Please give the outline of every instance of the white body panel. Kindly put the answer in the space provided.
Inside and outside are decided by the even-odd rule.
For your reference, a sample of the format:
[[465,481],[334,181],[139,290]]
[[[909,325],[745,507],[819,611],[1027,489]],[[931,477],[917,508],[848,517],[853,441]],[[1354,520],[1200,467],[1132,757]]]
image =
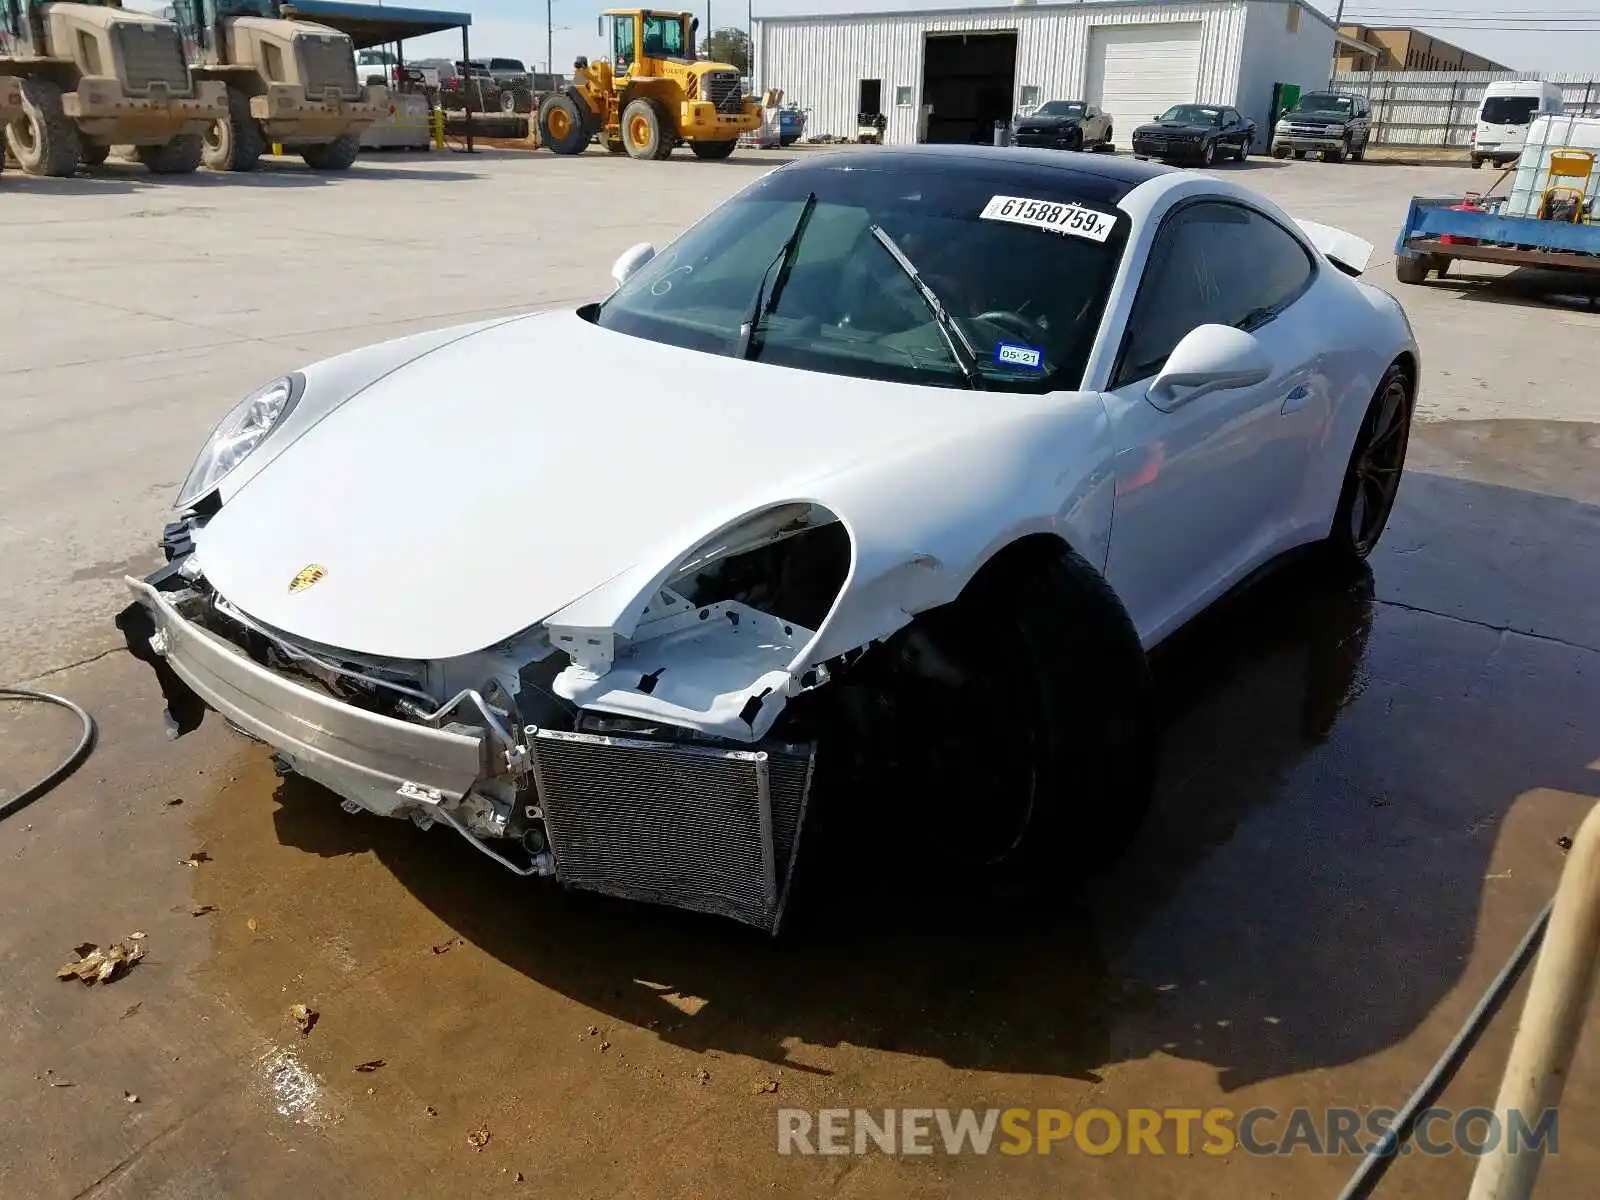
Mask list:
[[1198,21],[1157,24],[1096,26],[1090,32],[1085,95],[1088,102],[1104,109],[1112,119],[1117,145],[1127,147],[1134,129],[1175,104],[1197,101],[1203,27]]
[[[805,670],[894,633],[921,612],[954,599],[990,557],[1025,535],[1054,534],[1107,577],[1149,647],[1280,552],[1328,535],[1355,435],[1384,370],[1400,355],[1418,355],[1408,322],[1393,297],[1340,273],[1316,251],[1349,235],[1295,220],[1231,180],[1170,170],[1141,183],[1121,200],[1133,223],[1079,392],[1034,395],[917,387],[801,371],[672,347],[602,329],[572,311],[494,321],[374,346],[307,368],[305,395],[281,426],[221,486],[222,507],[196,535],[196,564],[221,597],[250,617],[295,639],[357,654],[451,664],[537,634],[573,655],[555,690],[584,706],[660,719],[729,737],[758,740],[782,707],[769,703],[752,725],[738,718],[751,695],[793,695]],[[1200,197],[1253,205],[1303,244],[1317,263],[1306,292],[1251,334],[1211,325],[1217,358],[1249,369],[1186,400],[1152,380],[1106,391],[1153,240],[1173,207]],[[813,504],[836,516],[850,536],[851,561],[842,591],[818,630],[784,627],[756,612],[691,633],[663,624],[660,587],[695,547],[773,507]],[[673,683],[654,693],[637,688],[641,673],[670,663]],[[290,580],[313,563],[326,571],[316,586],[291,594]]]

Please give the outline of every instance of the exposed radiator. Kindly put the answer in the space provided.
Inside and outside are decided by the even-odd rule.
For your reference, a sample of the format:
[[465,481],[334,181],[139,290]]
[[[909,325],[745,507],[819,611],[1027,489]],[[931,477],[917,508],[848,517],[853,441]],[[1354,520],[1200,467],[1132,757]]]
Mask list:
[[567,884],[620,897],[724,916],[776,933],[782,920],[811,782],[812,747],[779,745],[737,750],[540,729],[533,740],[534,774],[558,879]]
[[[302,80],[308,98],[314,100],[331,100],[337,98],[355,101],[361,94],[350,40],[342,35],[312,34],[301,32],[294,38],[301,64]],[[327,94],[335,88],[342,94],[338,97]]]
[[110,29],[122,62],[126,90],[130,95],[147,96],[153,85],[173,96],[189,96],[191,83],[178,30],[175,26],[117,22]]

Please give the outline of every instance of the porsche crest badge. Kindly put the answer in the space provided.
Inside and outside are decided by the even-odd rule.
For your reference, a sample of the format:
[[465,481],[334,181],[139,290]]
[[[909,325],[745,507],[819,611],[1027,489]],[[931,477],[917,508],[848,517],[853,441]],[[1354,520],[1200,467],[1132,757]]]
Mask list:
[[327,572],[326,568],[321,565],[313,563],[306,566],[295,575],[289,585],[288,590],[290,594],[298,593],[314,585],[326,576]]

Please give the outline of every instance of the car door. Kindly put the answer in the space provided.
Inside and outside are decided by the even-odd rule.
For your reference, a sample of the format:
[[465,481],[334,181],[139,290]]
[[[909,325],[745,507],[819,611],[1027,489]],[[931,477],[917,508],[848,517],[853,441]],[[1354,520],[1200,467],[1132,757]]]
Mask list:
[[[1167,216],[1152,246],[1106,397],[1116,451],[1116,493],[1107,575],[1148,644],[1160,639],[1285,545],[1298,520],[1298,502],[1314,435],[1327,409],[1313,306],[1299,303],[1314,283],[1319,266],[1300,240],[1260,211],[1232,200],[1207,198],[1183,203]],[[1201,324],[1227,324],[1253,333],[1271,366],[1260,384],[1215,391],[1185,403],[1181,391],[1159,404],[1150,397],[1150,384],[1182,337]]]

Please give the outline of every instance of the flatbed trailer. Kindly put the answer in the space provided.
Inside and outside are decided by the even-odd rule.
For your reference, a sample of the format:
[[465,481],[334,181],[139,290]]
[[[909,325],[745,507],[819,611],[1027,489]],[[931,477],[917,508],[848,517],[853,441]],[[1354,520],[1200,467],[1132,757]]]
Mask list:
[[1424,283],[1430,271],[1443,275],[1455,259],[1515,265],[1600,272],[1600,224],[1564,222],[1462,209],[1461,197],[1434,198],[1414,197],[1396,243],[1395,272],[1400,283]]

